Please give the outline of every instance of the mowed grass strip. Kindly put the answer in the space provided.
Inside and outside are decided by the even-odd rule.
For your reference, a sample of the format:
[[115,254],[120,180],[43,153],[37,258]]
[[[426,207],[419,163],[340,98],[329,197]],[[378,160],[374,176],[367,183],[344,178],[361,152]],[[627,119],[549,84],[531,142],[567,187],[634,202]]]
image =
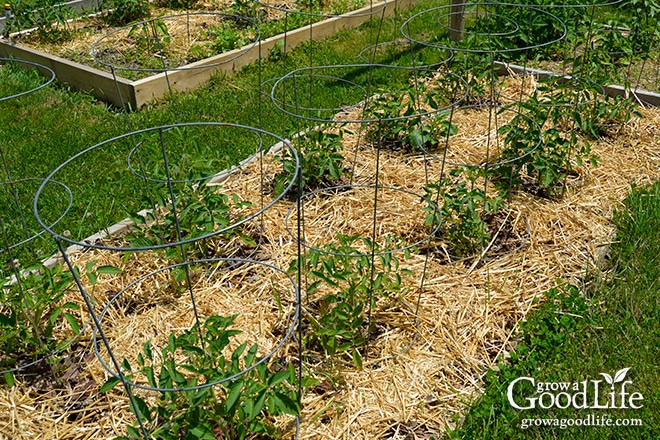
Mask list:
[[[596,276],[587,275],[589,282],[584,289],[565,285],[546,293],[546,302],[521,325],[522,334],[511,360],[488,372],[485,381],[485,393],[471,404],[467,413],[456,429],[447,431],[450,439],[660,439],[660,355],[660,182],[649,188],[633,188],[622,209],[617,212],[613,219],[618,229],[607,269]],[[510,384],[520,377],[533,378],[536,387],[541,383],[571,383],[568,393],[571,397],[582,390],[582,382],[587,381],[587,408],[575,408],[584,406],[581,398],[569,404],[568,397],[562,396],[559,403],[551,406],[552,398],[545,395],[542,405],[537,398],[542,394],[527,380],[517,382],[512,389],[513,400],[520,407],[535,406],[531,409],[515,409],[510,403],[507,395]],[[611,408],[594,408],[594,385],[593,381],[600,381],[598,405]],[[632,408],[629,400],[632,393],[640,393],[643,397],[632,402],[637,408]],[[621,408],[621,389],[626,380],[624,402],[625,409]],[[615,391],[615,410],[610,402],[611,391]],[[550,394],[557,396],[561,390],[551,390]],[[569,405],[565,410],[556,407]],[[613,387],[606,381],[613,379]],[[577,382],[578,392],[572,388]]]

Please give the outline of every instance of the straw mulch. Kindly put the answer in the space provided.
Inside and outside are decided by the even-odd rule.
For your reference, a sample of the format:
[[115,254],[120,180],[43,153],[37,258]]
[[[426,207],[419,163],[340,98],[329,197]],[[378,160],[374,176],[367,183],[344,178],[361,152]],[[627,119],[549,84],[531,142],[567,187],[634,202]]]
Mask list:
[[[466,402],[480,392],[485,371],[515,347],[517,324],[534,308],[535,300],[560,279],[580,285],[586,270],[597,265],[613,237],[612,212],[621,206],[632,185],[645,185],[660,178],[660,110],[644,108],[643,118],[616,129],[592,144],[592,151],[602,159],[599,167],[581,171],[582,184],[571,189],[559,200],[544,199],[522,192],[514,194],[508,205],[516,217],[523,216],[529,224],[530,236],[526,248],[499,258],[470,259],[451,262],[414,251],[408,260],[398,253],[402,266],[411,269],[400,302],[380,301],[373,315],[384,331],[371,343],[363,371],[352,368],[340,358],[329,371],[325,360],[309,357],[305,370],[325,369],[334,380],[318,375],[322,384],[307,391],[303,398],[300,439],[435,438],[460,415]],[[319,248],[333,240],[335,232],[372,237],[375,214],[376,240],[382,242],[393,234],[410,242],[423,240],[428,231],[419,197],[426,182],[436,180],[451,167],[423,156],[382,150],[379,157],[356,125],[353,136],[346,136],[344,154],[356,184],[365,185],[335,195],[323,192],[304,198],[304,244]],[[75,365],[78,391],[36,389],[28,383],[0,389],[0,439],[103,439],[125,434],[125,425],[133,420],[121,387],[101,396],[94,392],[109,376],[89,350],[80,350]],[[200,314],[238,314],[237,327],[244,331],[232,344],[232,348],[244,341],[259,344],[261,356],[278,344],[291,322],[296,294],[286,274],[257,263],[231,269],[210,263],[194,273],[193,285]],[[147,338],[157,347],[166,343],[169,332],[187,330],[193,322],[189,293],[171,294],[169,271],[149,277],[115,299],[101,323],[118,358],[135,359]],[[282,200],[246,228],[260,236],[261,246],[251,255],[254,260],[286,269],[297,254],[297,210]],[[100,310],[123,286],[168,264],[162,253],[145,253],[126,257],[120,253],[91,251],[71,256],[79,267],[92,260],[124,268],[123,274],[101,276],[96,286],[87,286]],[[268,156],[235,173],[220,189],[251,201],[269,202],[269,182],[280,170],[280,165]],[[447,153],[478,159],[486,154],[479,139],[488,133],[488,109],[465,110],[454,122],[460,130]],[[287,345],[275,355],[280,359],[296,360],[296,349]],[[292,437],[291,418],[276,421]],[[80,340],[80,347],[89,347],[90,331]],[[281,293],[281,306],[273,299],[273,287]],[[378,196],[373,192],[377,176],[380,189]]]

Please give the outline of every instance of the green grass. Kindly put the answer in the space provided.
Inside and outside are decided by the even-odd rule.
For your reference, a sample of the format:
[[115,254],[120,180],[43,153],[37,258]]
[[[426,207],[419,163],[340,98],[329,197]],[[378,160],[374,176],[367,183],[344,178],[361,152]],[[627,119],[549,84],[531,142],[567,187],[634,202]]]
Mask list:
[[[477,439],[660,439],[660,389],[657,384],[660,372],[659,344],[660,338],[660,222],[660,183],[656,183],[652,188],[634,188],[626,201],[625,207],[616,213],[614,220],[618,228],[616,242],[612,245],[610,267],[603,279],[594,278],[590,286],[581,291],[577,288],[565,286],[548,293],[546,302],[521,325],[522,335],[510,362],[500,364],[498,371],[490,370],[485,379],[485,393],[472,404],[460,428],[449,434],[449,438]],[[624,368],[630,368],[625,379],[634,382],[628,386],[628,391],[641,393],[644,397],[641,409],[569,409],[563,410],[551,409],[519,410],[512,408],[507,399],[507,388],[514,379],[525,376],[532,377],[538,382],[577,382],[604,379],[600,373],[614,374]],[[633,427],[576,427],[563,429],[545,426],[521,429],[522,419],[537,418],[584,418],[589,414],[617,419],[640,419],[644,425]],[[538,396],[528,388],[515,402],[524,402],[525,397]]]

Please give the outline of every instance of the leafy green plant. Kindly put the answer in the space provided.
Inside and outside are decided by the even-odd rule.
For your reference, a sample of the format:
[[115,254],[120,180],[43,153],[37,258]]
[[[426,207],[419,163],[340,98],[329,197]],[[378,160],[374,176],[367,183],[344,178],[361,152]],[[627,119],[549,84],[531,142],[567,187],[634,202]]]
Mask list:
[[[446,47],[459,48],[456,52],[463,50],[481,53],[497,53],[498,59],[510,61],[534,58],[538,56],[553,56],[557,45],[548,46],[547,42],[560,40],[565,30],[563,23],[570,27],[576,20],[575,15],[563,8],[553,8],[552,16],[527,6],[539,5],[539,10],[548,6],[547,0],[513,1],[506,4],[478,4],[466,6],[465,35],[461,41],[456,42],[449,40],[449,26],[438,27],[434,39]],[[438,14],[448,14],[450,10],[441,8]],[[563,4],[580,4],[576,1],[568,0]],[[526,6],[518,7],[514,3],[519,3]],[[521,48],[529,48],[526,50],[517,50]],[[468,54],[471,59],[472,54]]]
[[235,14],[241,17],[254,18],[260,17],[264,15],[264,12],[259,8],[257,3],[250,0],[235,0],[231,5],[229,9],[231,13]]
[[[426,185],[424,198],[428,204],[424,209],[427,213],[426,220],[427,225],[434,227],[441,223],[441,226],[436,233],[438,237],[446,240],[448,249],[456,256],[461,257],[471,256],[487,245],[491,238],[488,228],[487,220],[494,215],[502,208],[504,195],[499,194],[494,197],[487,196],[484,189],[476,186],[476,179],[483,173],[479,170],[468,170],[468,180],[458,180],[444,179],[437,183]],[[462,170],[452,170],[451,176],[459,176]],[[440,206],[439,211],[435,206],[436,201]]]
[[639,105],[633,96],[626,98],[620,96],[614,97],[608,96],[598,101],[584,112],[576,120],[576,124],[581,125],[581,131],[588,132],[595,138],[600,138],[611,126],[621,126],[630,122],[636,117],[641,118],[642,114],[638,111]]
[[155,4],[172,9],[182,9],[189,10],[195,7],[198,1],[196,0],[157,0]]
[[149,51],[166,51],[170,42],[170,34],[166,23],[162,20],[152,20],[143,23],[134,25],[129,31],[128,36],[134,38],[138,45],[145,48]]
[[1,366],[12,366],[18,359],[36,357],[46,355],[56,350],[62,341],[57,338],[55,330],[64,319],[75,335],[80,331],[78,319],[70,312],[79,309],[78,305],[64,300],[66,291],[71,288],[73,279],[70,273],[65,271],[62,266],[49,269],[40,265],[25,267],[26,277],[19,282],[6,277],[0,286],[0,345],[2,352]]
[[521,113],[499,129],[500,135],[504,135],[504,147],[498,158],[499,165],[488,168],[487,173],[505,193],[532,181],[527,187],[537,194],[546,197],[555,197],[562,194],[565,189],[564,183],[567,177],[574,173],[575,165],[581,166],[586,159],[595,167],[598,162],[598,157],[592,154],[589,142],[578,137],[578,130],[565,126],[568,115],[573,115],[574,126],[587,130],[595,129],[595,120],[580,112],[576,109],[584,109],[584,106],[543,106],[533,97],[525,107],[532,118],[541,127],[550,121],[551,127],[544,130],[540,140],[538,129],[532,130],[530,118]]
[[[179,336],[170,333],[168,345],[158,355],[149,341],[144,344],[143,352],[138,355],[138,368],[133,368],[127,360],[123,360],[124,375],[131,381],[144,377],[150,387],[163,389],[192,388],[186,391],[162,391],[153,406],[138,396],[134,396],[137,408],[130,408],[139,414],[151,438],[159,440],[196,439],[214,440],[218,438],[242,440],[251,435],[257,434],[270,438],[277,436],[277,431],[272,422],[272,417],[285,414],[298,415],[301,409],[295,386],[297,374],[292,363],[277,370],[258,359],[258,345],[241,344],[227,357],[225,352],[232,338],[242,332],[231,328],[235,323],[236,315],[230,317],[212,316],[205,319],[201,329],[195,326]],[[143,439],[137,423],[127,427],[128,436],[115,439]],[[100,389],[106,393],[120,383],[119,378],[111,377]],[[224,381],[216,386],[204,385]]]
[[[146,247],[196,238],[211,234],[243,219],[240,211],[244,208],[252,206],[251,202],[242,200],[235,194],[231,197],[218,191],[219,187],[208,185],[204,182],[187,184],[175,192],[176,218],[172,209],[172,201],[166,186],[162,185],[154,188],[153,195],[157,204],[160,208],[146,212],[144,217],[140,215],[132,217],[138,226],[126,237],[133,247]],[[203,258],[214,257],[214,249],[208,241],[201,240],[195,243],[197,253]],[[255,245],[254,240],[237,228],[227,231],[225,238],[235,233],[247,244],[251,246]]]
[[249,43],[250,41],[247,30],[237,27],[236,23],[228,22],[224,22],[207,30],[207,35],[213,40],[212,47],[218,53],[223,53],[243,46]]
[[364,118],[374,122],[370,123],[367,129],[367,136],[373,141],[394,149],[417,150],[422,147],[427,148],[437,147],[447,133],[454,134],[457,128],[447,122],[446,113],[437,112],[440,107],[450,97],[441,91],[429,88],[421,81],[417,86],[407,85],[392,93],[383,93],[371,99],[364,111]]
[[149,3],[144,0],[112,0],[110,4],[107,4],[108,13],[103,16],[105,21],[112,26],[122,26],[130,24],[130,23],[143,20],[149,17]]
[[76,16],[75,10],[59,2],[55,2],[48,0],[40,0],[30,1],[14,0],[11,4],[12,15],[7,21],[5,25],[5,34],[9,35],[10,33],[32,28],[36,28],[36,33],[42,41],[53,43],[65,41],[73,35],[68,21]]
[[[22,273],[17,280],[16,276],[0,279],[0,370],[15,367],[18,361],[35,360],[41,357],[49,356],[69,343],[80,331],[80,320],[76,313],[80,306],[65,299],[71,289],[77,289],[73,282],[73,275],[60,264],[50,269],[38,263],[21,268]],[[93,295],[93,288],[96,284],[100,275],[117,274],[122,271],[114,266],[103,265],[96,267],[97,261],[86,263],[85,274],[93,287],[89,293]],[[13,377],[6,375],[7,382],[12,383]],[[55,355],[53,359],[49,359],[52,365],[57,360]],[[79,277],[80,271],[76,270]]]
[[348,12],[365,6],[366,2],[363,0],[332,0],[329,5],[332,15],[337,15],[344,14]]
[[[362,355],[360,351],[376,323],[367,321],[368,310],[375,308],[378,300],[384,298],[398,299],[404,292],[404,277],[411,274],[410,270],[400,267],[400,260],[388,250],[398,247],[400,241],[394,238],[389,239],[386,245],[381,247],[357,235],[349,236],[338,234],[336,243],[325,245],[324,251],[312,250],[300,260],[293,260],[290,270],[295,271],[299,264],[310,281],[306,294],[313,300],[307,305],[309,325],[305,338],[306,347],[321,350],[327,357],[331,358],[336,355],[349,355],[356,368],[362,368]],[[358,249],[358,244],[367,249],[372,249],[378,254],[373,262],[371,256]],[[409,251],[405,251],[405,258],[409,258]]]
[[[340,129],[337,133],[321,130],[312,130],[299,135],[294,143],[299,156],[303,191],[310,191],[339,184],[346,173],[344,166],[344,157],[341,153],[343,147],[342,140],[345,132]],[[277,195],[282,193],[288,184],[297,175],[296,162],[289,149],[285,149],[274,159],[282,164],[283,171],[275,177],[273,191]]]

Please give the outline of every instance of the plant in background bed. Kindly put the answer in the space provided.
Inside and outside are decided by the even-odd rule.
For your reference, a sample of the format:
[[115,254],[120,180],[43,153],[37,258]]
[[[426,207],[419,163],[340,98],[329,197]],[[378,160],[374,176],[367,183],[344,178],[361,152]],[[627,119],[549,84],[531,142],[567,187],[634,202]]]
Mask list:
[[358,9],[366,5],[366,2],[363,0],[333,0],[330,5],[331,10],[329,11],[333,15],[339,15],[344,14],[350,11]]
[[235,14],[242,17],[251,18],[257,18],[258,11],[258,4],[250,0],[235,0],[231,5],[229,11],[230,13]]
[[592,80],[600,84],[619,84],[624,81],[628,70],[624,68],[631,62],[633,55],[632,40],[616,27],[601,31],[602,35],[593,35],[589,33],[590,40],[584,41],[584,36],[578,38],[577,44],[582,45],[581,50],[575,57],[570,58],[575,74]]
[[[370,240],[357,235],[349,236],[338,234],[336,243],[327,244],[324,248],[325,252],[312,250],[300,260],[293,260],[289,271],[295,271],[301,263],[303,271],[310,282],[306,292],[311,301],[306,307],[309,328],[306,333],[305,343],[308,348],[321,350],[328,358],[338,355],[348,355],[357,369],[362,367],[362,355],[360,351],[375,326],[375,322],[367,322],[368,310],[375,307],[379,299],[386,298],[398,299],[404,294],[404,277],[412,274],[409,270],[400,267],[399,259],[387,250],[400,247],[400,240],[393,238],[388,239],[387,244],[381,247],[373,244]],[[371,256],[358,249],[358,245],[363,245],[379,254],[373,263]],[[409,252],[405,251],[405,258],[409,258]]]
[[[428,204],[424,211],[427,211],[426,224],[434,228],[441,221],[441,226],[435,236],[444,239],[448,249],[454,256],[461,257],[473,256],[476,252],[488,245],[491,238],[488,228],[487,219],[495,215],[503,206],[503,195],[499,194],[494,197],[487,196],[485,190],[476,185],[476,180],[484,173],[479,169],[456,169],[451,172],[452,177],[458,177],[463,172],[467,173],[468,180],[444,179],[437,183],[426,185],[424,199]],[[433,203],[440,205],[440,210],[436,209]]]
[[36,28],[36,33],[42,41],[53,43],[65,41],[71,37],[72,33],[68,21],[76,16],[75,10],[68,6],[47,0],[36,0],[32,2],[24,2],[20,0],[14,0],[11,4],[12,17],[6,22],[4,31],[5,35],[27,29]]
[[[268,438],[278,437],[278,433],[272,422],[273,417],[285,414],[298,415],[301,410],[295,385],[297,378],[293,363],[278,370],[264,362],[244,374],[213,387],[202,387],[188,391],[170,392],[161,392],[154,405],[150,405],[140,397],[135,396],[137,410],[151,438],[159,440],[198,439],[210,440],[223,439],[235,439],[242,440],[249,436],[258,435]],[[145,344],[137,359],[138,365],[136,369],[125,359],[121,365],[128,380],[145,379],[151,388],[194,388],[209,383],[213,383],[235,375],[259,362],[257,345],[240,344],[228,357],[225,353],[232,337],[240,334],[241,330],[232,329],[236,315],[230,317],[212,316],[205,319],[201,331],[195,326],[179,336],[170,333],[168,345],[159,353],[152,349],[150,341]],[[115,439],[143,439],[138,424],[127,426],[128,436]],[[112,376],[101,388],[101,392],[107,392],[121,382]]]
[[221,53],[241,47],[249,43],[250,41],[245,32],[239,28],[234,23],[228,22],[224,22],[220,24],[212,27],[207,30],[207,35],[214,40],[212,46],[216,53]]
[[[346,173],[344,166],[345,157],[340,153],[343,149],[342,139],[345,131],[340,129],[337,133],[323,130],[312,130],[302,134],[295,140],[294,145],[298,152],[302,176],[302,191],[311,191],[340,184],[342,178]],[[282,164],[283,172],[275,176],[273,191],[275,195],[281,194],[291,180],[296,175],[295,162],[288,149],[284,149],[275,159]]]
[[171,40],[169,30],[166,23],[162,20],[158,19],[159,20],[153,20],[132,26],[127,36],[129,38],[134,38],[138,46],[150,54],[153,52],[167,52],[169,48],[169,44]]
[[156,5],[176,10],[179,9],[189,10],[196,7],[197,3],[197,0],[156,0]]
[[107,23],[113,26],[122,26],[127,25],[133,22],[144,20],[149,17],[149,3],[144,0],[110,0],[106,3],[104,3],[104,8],[108,10],[108,12],[102,16]]

